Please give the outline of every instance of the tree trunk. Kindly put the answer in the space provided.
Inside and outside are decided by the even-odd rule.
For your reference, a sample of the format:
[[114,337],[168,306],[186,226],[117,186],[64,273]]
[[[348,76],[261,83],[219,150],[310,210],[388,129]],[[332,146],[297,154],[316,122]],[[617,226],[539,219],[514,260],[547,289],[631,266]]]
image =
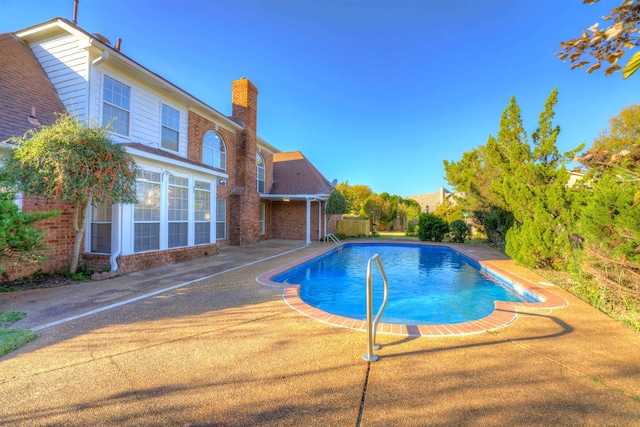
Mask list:
[[80,202],[76,202],[74,212],[74,229],[76,233],[70,268],[70,273],[75,274],[78,267],[80,251],[82,247],[84,233],[86,226],[86,221],[87,203]]

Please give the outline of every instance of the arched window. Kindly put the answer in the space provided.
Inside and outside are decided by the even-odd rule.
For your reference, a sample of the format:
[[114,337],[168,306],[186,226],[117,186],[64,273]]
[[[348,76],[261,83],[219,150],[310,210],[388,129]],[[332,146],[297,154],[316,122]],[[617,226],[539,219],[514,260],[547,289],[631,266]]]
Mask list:
[[226,171],[226,148],[223,140],[217,132],[211,131],[207,131],[203,139],[202,155],[203,163],[214,167],[221,170]]
[[264,160],[258,152],[256,155],[256,175],[257,189],[258,193],[265,193],[265,164]]

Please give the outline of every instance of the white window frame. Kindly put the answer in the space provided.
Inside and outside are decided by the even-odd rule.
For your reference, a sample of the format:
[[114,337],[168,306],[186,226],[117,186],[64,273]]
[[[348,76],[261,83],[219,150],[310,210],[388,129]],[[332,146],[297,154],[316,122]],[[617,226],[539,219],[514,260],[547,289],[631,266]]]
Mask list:
[[[227,198],[216,198],[216,240],[225,240],[227,237],[227,223],[226,219],[227,205]],[[221,212],[220,205],[222,204],[224,209]],[[222,228],[222,233],[218,232],[220,227]]]
[[265,162],[263,157],[260,153],[256,153],[256,188],[258,193],[264,194],[266,190],[266,167]]
[[[142,170],[137,180],[138,183],[148,183],[157,188],[158,194],[158,208],[152,207],[149,212],[140,211],[136,210],[144,203],[139,193],[140,187],[137,188],[138,194],[138,203],[133,205],[133,253],[139,253],[159,250],[163,247],[162,242],[163,206],[163,196],[162,173],[154,171]],[[142,225],[147,224],[152,225],[157,224],[157,247],[135,247],[139,237],[136,231],[137,225]],[[150,213],[153,218],[149,219],[146,213]],[[157,218],[155,218],[154,209],[157,209]],[[157,176],[157,181],[151,179]],[[143,218],[140,219],[139,212]]]
[[[128,137],[130,133],[131,119],[131,107],[132,89],[130,86],[123,83],[119,80],[104,74],[103,78],[102,97],[102,125],[105,126],[111,124],[111,131],[116,134]],[[114,85],[116,84],[128,89],[128,97],[126,98],[128,105],[120,105],[113,100],[109,101],[106,98],[107,84],[106,86],[107,79],[112,81]],[[126,129],[122,129],[121,128],[114,119],[114,117],[108,117],[105,110],[106,105],[112,108],[126,113]],[[115,94],[115,93],[112,89],[111,92]],[[124,133],[119,131],[124,130]]]
[[[226,158],[227,150],[225,141],[219,133],[209,129],[205,134],[202,141],[202,163],[213,167],[222,171],[226,171]],[[215,135],[219,141],[219,146],[217,147],[211,145],[210,140],[211,136],[215,139]],[[210,156],[211,161],[207,161]]]
[[[110,254],[113,249],[112,247],[113,223],[113,204],[96,204],[98,205],[91,204],[90,221],[90,233],[89,250],[91,253]],[[109,250],[105,252],[97,249],[94,245],[97,239],[105,239],[103,238],[108,237]],[[98,226],[109,224],[108,231],[108,236],[100,236],[94,228],[94,224]],[[109,216],[107,218],[101,217],[103,215]]]
[[[168,175],[167,192],[167,223],[166,227],[167,233],[167,249],[189,246],[189,238],[190,194],[189,189],[190,181],[188,177],[176,175]],[[186,225],[185,234],[180,237],[183,241],[180,245],[172,241],[172,225]],[[172,195],[172,189],[180,194],[186,196],[186,200],[177,198]],[[180,206],[173,205],[177,200],[180,204]]]
[[261,202],[260,207],[259,228],[259,234],[261,235],[265,235],[266,233],[266,204]]
[[[212,239],[212,219],[211,210],[212,194],[216,194],[211,191],[212,186],[215,185],[208,181],[203,181],[196,178],[194,185],[194,245],[210,244]],[[208,240],[198,242],[199,228],[203,228],[207,229]],[[197,202],[205,203],[200,205],[205,208],[198,209],[199,203]],[[206,199],[201,198],[206,195]],[[201,197],[199,200],[199,192]]]
[[[160,146],[164,149],[176,152],[178,152],[180,148],[180,111],[164,103],[161,103],[161,125]],[[171,144],[175,143],[175,148],[165,145],[165,133],[166,131],[175,133],[175,141],[169,140]]]

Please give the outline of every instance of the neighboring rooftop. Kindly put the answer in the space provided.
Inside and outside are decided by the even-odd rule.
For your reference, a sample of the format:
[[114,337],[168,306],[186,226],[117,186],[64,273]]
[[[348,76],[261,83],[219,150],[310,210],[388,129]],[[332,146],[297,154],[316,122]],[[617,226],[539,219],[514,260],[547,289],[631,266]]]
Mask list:
[[431,213],[435,212],[436,208],[446,200],[448,199],[452,204],[455,204],[455,200],[452,196],[455,194],[453,193],[443,187],[442,186],[439,190],[433,193],[421,194],[411,196],[407,197],[416,201],[420,206],[422,212],[427,212]]

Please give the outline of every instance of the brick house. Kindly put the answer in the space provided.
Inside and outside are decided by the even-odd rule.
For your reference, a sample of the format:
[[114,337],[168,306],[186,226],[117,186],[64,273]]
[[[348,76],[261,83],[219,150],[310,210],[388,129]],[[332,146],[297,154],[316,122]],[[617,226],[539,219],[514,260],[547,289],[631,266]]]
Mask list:
[[[257,135],[258,90],[246,77],[232,82],[232,115],[228,117],[122,53],[118,43],[114,46],[102,36],[88,33],[68,20],[58,18],[11,34],[0,34],[0,150],[12,149],[7,138],[22,135],[29,127],[53,123],[54,112],[67,111],[83,119],[92,118],[102,125],[111,124],[113,140],[124,145],[141,170],[138,180],[138,204],[89,206],[83,260],[89,269],[128,272],[217,254],[220,246],[252,244],[264,239],[293,239],[311,242],[334,230],[335,222],[325,216],[324,209],[333,187],[300,152],[284,153]],[[31,266],[55,271],[68,264],[71,252],[66,240],[74,234],[65,210],[62,217],[40,225],[46,232],[52,258],[46,266]],[[23,200],[22,206],[25,211],[58,206],[53,202]],[[9,278],[29,274],[28,269],[6,266]]]

